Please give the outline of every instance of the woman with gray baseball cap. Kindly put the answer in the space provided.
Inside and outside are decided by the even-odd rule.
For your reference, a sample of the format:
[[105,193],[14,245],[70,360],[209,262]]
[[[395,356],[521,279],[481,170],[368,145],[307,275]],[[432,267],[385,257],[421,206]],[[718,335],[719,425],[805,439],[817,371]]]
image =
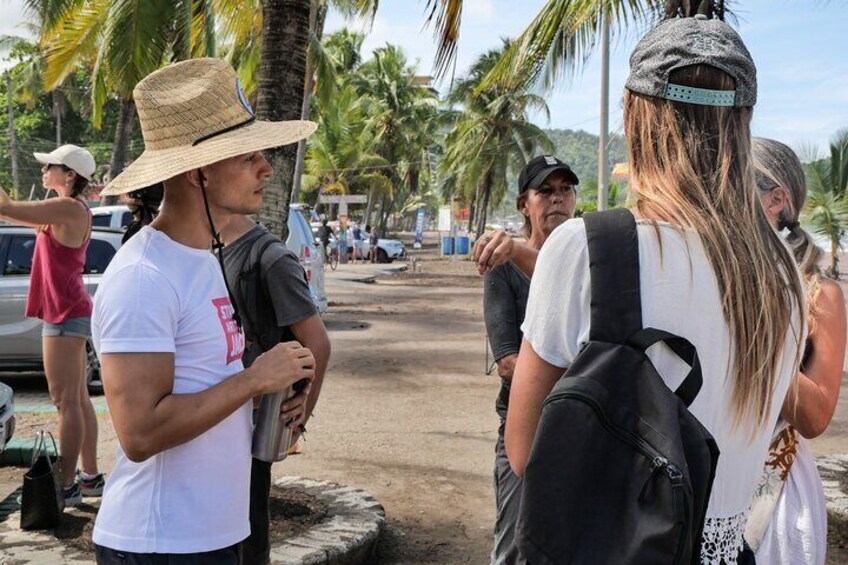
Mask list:
[[[91,334],[90,325],[92,302],[83,282],[83,273],[91,229],[91,214],[83,195],[96,168],[94,158],[86,149],[73,145],[64,145],[49,153],[35,153],[34,157],[42,164],[42,181],[45,189],[56,192],[56,197],[40,201],[26,202],[12,200],[0,187],[0,217],[16,224],[38,228],[32,260],[31,275],[25,315],[42,320],[43,361],[51,399],[58,409],[62,475],[65,483],[65,506],[77,506],[84,496],[100,496],[104,487],[104,476],[97,471],[97,420],[85,383],[86,343]],[[77,462],[81,455],[83,470],[77,474]]]
[[[690,409],[716,440],[721,452],[699,547],[702,564],[752,563],[753,555],[745,546],[743,536],[748,511],[782,404],[796,369],[805,332],[803,311],[804,293],[793,258],[769,223],[759,202],[751,156],[750,122],[756,97],[756,68],[739,34],[722,21],[701,17],[666,19],[640,41],[630,58],[631,70],[624,95],[624,127],[629,147],[632,210],[637,219],[643,324],[682,336],[696,346],[703,369],[703,387]],[[513,377],[505,436],[507,456],[516,473],[523,476],[546,396],[589,338],[590,286],[586,233],[581,219],[566,222],[553,233],[537,256],[523,328],[524,339]],[[674,389],[681,379],[677,358],[666,351],[648,353],[669,388]],[[595,477],[586,476],[586,489],[593,489]]]

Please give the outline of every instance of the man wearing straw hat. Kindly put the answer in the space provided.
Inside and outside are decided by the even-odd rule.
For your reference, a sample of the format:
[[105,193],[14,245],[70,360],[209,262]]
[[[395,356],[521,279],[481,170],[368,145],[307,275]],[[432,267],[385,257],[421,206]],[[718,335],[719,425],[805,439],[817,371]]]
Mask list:
[[[105,188],[103,195],[123,194],[162,181],[165,188],[161,212],[151,225],[144,227],[120,249],[107,270],[96,296],[92,324],[94,344],[101,359],[104,390],[120,445],[116,464],[104,493],[93,536],[98,563],[239,564],[240,542],[249,536],[248,507],[251,458],[251,398],[285,389],[301,379],[313,379],[315,362],[311,352],[296,342],[281,343],[258,358],[247,371],[241,364],[244,342],[240,320],[223,272],[216,224],[225,225],[232,216],[257,212],[272,169],[259,151],[299,141],[315,130],[313,122],[257,122],[231,67],[218,59],[196,59],[171,65],[144,78],[133,91],[145,142],[145,152]],[[218,252],[219,263],[209,251],[210,246]]]

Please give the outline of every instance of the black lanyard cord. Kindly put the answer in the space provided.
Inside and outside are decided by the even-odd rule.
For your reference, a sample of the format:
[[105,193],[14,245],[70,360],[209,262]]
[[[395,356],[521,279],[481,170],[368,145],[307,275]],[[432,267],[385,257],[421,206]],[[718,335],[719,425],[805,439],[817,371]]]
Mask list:
[[198,170],[201,190],[206,214],[208,219],[213,239],[212,249],[218,260],[231,305],[233,309],[233,319],[236,323],[240,331],[243,327],[237,304],[228,282],[223,257],[223,250],[224,246],[216,229],[214,224],[205,189],[205,178],[200,170]]

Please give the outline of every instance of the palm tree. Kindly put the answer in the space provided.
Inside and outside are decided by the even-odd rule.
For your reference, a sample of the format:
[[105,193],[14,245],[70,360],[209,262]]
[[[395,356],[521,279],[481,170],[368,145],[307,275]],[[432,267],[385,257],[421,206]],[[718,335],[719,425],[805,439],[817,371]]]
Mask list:
[[[0,52],[8,52],[9,58],[17,60],[19,69],[18,76],[16,83],[15,96],[29,108],[33,108],[45,93],[44,86],[44,74],[46,62],[38,42],[28,38],[15,35],[0,36]],[[67,91],[63,88],[64,84],[52,90],[52,109],[55,122],[56,140],[56,146],[62,145],[62,125],[63,119],[69,107],[79,110],[82,103],[81,96],[74,94],[82,91],[81,85],[76,84],[76,75],[70,75],[66,81],[72,83]],[[37,37],[43,26],[36,20],[24,22],[21,26],[30,37]]]
[[848,128],[837,133],[829,147],[830,157],[813,161],[806,166],[808,190],[807,215],[814,232],[827,237],[830,243],[831,265],[827,272],[829,276],[838,279],[840,274],[838,264],[841,241],[848,227]]
[[323,193],[338,194],[362,193],[373,189],[380,194],[391,194],[391,184],[387,178],[376,171],[387,166],[388,162],[374,152],[379,140],[374,133],[372,124],[366,116],[364,101],[353,87],[347,86],[316,112],[319,129],[308,141],[306,167],[307,173],[305,181],[307,187],[316,189],[319,197]]
[[[664,17],[677,16],[692,16],[701,12],[723,20],[728,12],[725,0],[612,0],[596,1],[548,0],[532,21],[505,53],[492,78],[517,77],[534,82],[542,75],[548,85],[553,84],[564,70],[578,71],[597,46],[598,36],[604,18],[611,23],[611,32],[624,31],[630,24],[651,24]],[[435,26],[438,42],[436,66],[440,75],[449,69],[454,60],[461,27],[463,0],[427,0],[428,22]]]
[[[367,112],[374,124],[374,130],[380,141],[377,151],[392,166],[383,170],[383,174],[391,181],[393,193],[396,199],[401,191],[415,188],[430,136],[421,130],[431,130],[438,117],[437,100],[435,92],[415,81],[415,69],[409,65],[401,49],[396,46],[389,45],[375,50],[372,58],[360,66],[350,78],[351,83],[365,100]],[[381,217],[379,225],[383,230],[396,202],[384,195],[381,201]]]
[[528,112],[532,110],[548,112],[547,106],[541,97],[527,91],[523,85],[513,86],[497,84],[481,88],[481,84],[503,54],[504,50],[509,49],[509,43],[505,41],[503,49],[489,51],[480,56],[472,66],[468,77],[458,81],[448,96],[448,101],[455,105],[461,105],[462,109],[456,116],[454,129],[447,136],[445,157],[442,163],[445,170],[454,172],[456,176],[453,182],[471,208],[470,226],[477,220],[476,233],[483,233],[490,204],[498,204],[506,193],[508,172],[520,169],[536,150],[553,151],[553,144],[543,130],[529,121]]
[[124,169],[129,157],[129,141],[135,116],[132,92],[138,82],[151,72],[172,61],[215,54],[215,39],[211,0],[70,0],[26,0],[29,11],[43,22],[41,41],[46,60],[44,82],[47,90],[54,90],[81,65],[91,68],[92,123],[100,128],[105,104],[111,93],[120,100],[120,110],[110,165],[110,174],[113,178]]
[[[224,33],[230,40],[228,58],[239,71],[249,96],[256,89],[258,93],[257,111],[259,119],[278,120],[308,119],[311,107],[309,99],[313,90],[314,64],[310,51],[319,46],[329,0],[248,0],[244,2],[229,0],[214,0],[216,12],[224,23]],[[260,218],[272,232],[285,236],[289,201],[293,191],[295,180],[302,171],[306,145],[302,143],[291,147],[284,147],[265,152],[276,172],[268,186]],[[355,0],[333,0],[333,4],[347,15],[360,12]]]

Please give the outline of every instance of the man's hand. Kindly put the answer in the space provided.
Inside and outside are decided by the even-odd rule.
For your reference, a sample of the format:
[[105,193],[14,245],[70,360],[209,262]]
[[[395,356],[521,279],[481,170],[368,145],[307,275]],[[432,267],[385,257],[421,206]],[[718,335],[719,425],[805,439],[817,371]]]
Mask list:
[[507,382],[511,382],[518,356],[518,353],[508,355],[498,360],[497,363],[498,374],[501,379]]
[[260,394],[271,393],[287,389],[302,379],[313,380],[315,375],[315,360],[310,350],[301,346],[300,342],[292,341],[279,344],[258,357],[249,369],[253,375]]
[[305,422],[307,400],[312,387],[311,382],[294,396],[286,401],[281,405],[280,416],[280,420],[288,427],[293,430],[299,430],[300,425]]
[[504,231],[486,232],[475,244],[473,254],[473,259],[477,264],[478,274],[483,275],[492,271],[495,267],[508,262],[511,258],[515,243],[512,237]]

